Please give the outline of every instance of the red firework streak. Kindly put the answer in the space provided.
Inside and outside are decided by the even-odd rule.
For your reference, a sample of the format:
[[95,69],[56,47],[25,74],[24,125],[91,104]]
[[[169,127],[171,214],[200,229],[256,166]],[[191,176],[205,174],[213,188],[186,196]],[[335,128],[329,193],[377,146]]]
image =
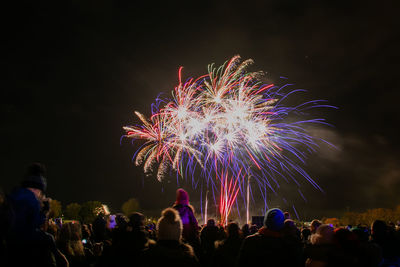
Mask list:
[[222,172],[219,178],[221,186],[220,191],[220,197],[219,210],[221,217],[221,224],[227,225],[228,221],[228,217],[231,211],[231,209],[236,200],[240,188],[239,187],[238,181],[240,178],[242,169],[240,169],[236,177],[230,176],[228,172]]

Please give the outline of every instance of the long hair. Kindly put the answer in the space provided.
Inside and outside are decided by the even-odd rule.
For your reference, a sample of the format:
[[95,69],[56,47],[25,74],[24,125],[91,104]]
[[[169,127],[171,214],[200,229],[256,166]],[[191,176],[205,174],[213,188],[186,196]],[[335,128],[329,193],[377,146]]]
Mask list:
[[80,223],[76,222],[72,223],[67,223],[63,224],[60,230],[59,235],[57,242],[61,250],[67,257],[70,256],[74,257],[75,256],[84,256],[84,248],[81,242],[82,235],[81,232],[81,228]]

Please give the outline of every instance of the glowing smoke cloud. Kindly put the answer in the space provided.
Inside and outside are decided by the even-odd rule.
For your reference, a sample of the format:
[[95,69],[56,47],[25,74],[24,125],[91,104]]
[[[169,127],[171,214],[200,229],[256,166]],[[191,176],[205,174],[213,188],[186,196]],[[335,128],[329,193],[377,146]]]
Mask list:
[[181,67],[179,71],[179,83],[172,93],[172,99],[159,99],[152,107],[152,116],[148,119],[139,112],[134,112],[143,124],[123,127],[127,134],[122,137],[145,141],[135,156],[135,164],[144,166],[144,173],[157,173],[157,178],[160,182],[170,169],[175,170],[180,176],[193,175],[197,165],[202,169],[202,177],[213,192],[217,190],[221,193],[219,202],[221,221],[225,224],[238,195],[245,192],[247,177],[251,177],[259,184],[260,191],[266,201],[265,189],[268,188],[274,192],[274,187],[279,187],[279,179],[291,179],[299,186],[295,177],[299,175],[305,178],[316,188],[322,190],[318,185],[298,164],[304,164],[306,151],[315,151],[317,139],[308,134],[304,127],[312,122],[325,124],[324,119],[299,120],[288,122],[288,118],[293,114],[300,114],[305,110],[317,107],[329,107],[319,100],[310,101],[294,107],[283,106],[284,100],[291,94],[303,90],[295,90],[283,94],[285,87],[280,88],[272,84],[263,84],[258,80],[259,72],[246,72],[246,67],[253,62],[249,59],[241,63],[239,55],[235,57],[217,69],[210,65],[207,74],[196,79],[190,79],[183,83],[181,77]]

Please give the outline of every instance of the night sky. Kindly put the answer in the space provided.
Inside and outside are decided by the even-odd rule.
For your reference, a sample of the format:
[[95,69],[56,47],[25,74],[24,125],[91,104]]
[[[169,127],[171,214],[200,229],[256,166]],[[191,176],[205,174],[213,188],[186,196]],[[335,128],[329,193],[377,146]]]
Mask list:
[[[214,62],[218,66],[239,53],[243,59],[252,58],[255,62],[251,69],[267,72],[266,77],[273,80],[281,76],[287,77],[292,89],[307,89],[299,100],[324,99],[340,109],[318,110],[316,114],[325,117],[334,127],[317,127],[309,130],[335,144],[337,149],[322,145],[318,152],[309,157],[305,169],[326,192],[322,193],[305,184],[303,190],[308,203],[295,203],[301,218],[337,216],[347,210],[363,211],[369,208],[385,207],[392,208],[399,204],[400,185],[399,100],[400,21],[398,1],[293,1],[285,0],[263,1],[105,1],[75,1],[14,1],[3,6],[1,43],[3,47],[1,62],[4,75],[1,88],[1,176],[0,187],[7,192],[20,183],[25,168],[30,162],[39,161],[47,165],[48,195],[64,203],[99,200],[109,205],[113,211],[119,211],[121,204],[132,196],[138,199],[144,213],[156,213],[173,203],[175,197],[176,181],[165,184],[158,183],[154,177],[145,177],[142,168],[134,166],[132,159],[136,147],[125,141],[120,144],[120,138],[124,133],[121,126],[138,123],[132,111],[137,110],[149,116],[151,104],[160,93],[168,96],[178,81],[177,72],[180,66],[184,67],[183,77],[197,77],[206,73],[207,65]],[[182,181],[182,185],[190,191],[195,207],[199,197],[199,190],[193,190],[189,182]],[[280,202],[280,197],[271,197],[271,203],[284,209],[286,204]]]

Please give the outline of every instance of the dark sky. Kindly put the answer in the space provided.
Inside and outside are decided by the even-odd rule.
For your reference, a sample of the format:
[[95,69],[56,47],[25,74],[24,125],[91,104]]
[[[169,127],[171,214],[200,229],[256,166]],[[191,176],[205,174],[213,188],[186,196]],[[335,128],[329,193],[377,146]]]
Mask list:
[[[1,92],[1,186],[7,192],[20,182],[25,166],[34,160],[44,163],[48,170],[48,195],[64,203],[101,200],[117,211],[123,202],[131,197],[137,198],[145,211],[159,210],[173,203],[176,182],[161,186],[153,177],[144,177],[142,169],[131,162],[135,147],[126,142],[120,144],[121,126],[135,123],[134,109],[149,115],[151,104],[159,93],[169,94],[177,82],[177,69],[184,65],[184,77],[196,77],[205,73],[210,62],[220,65],[236,54],[255,60],[254,70],[264,70],[271,78],[285,76],[294,87],[308,90],[307,99],[325,99],[340,109],[321,112],[334,127],[318,127],[310,130],[337,145],[337,150],[322,146],[319,152],[310,157],[305,168],[324,189],[325,194],[308,187],[303,188],[308,203],[296,203],[300,216],[334,216],[348,209],[357,210],[380,207],[393,207],[400,204],[400,163],[398,131],[400,94],[399,90],[400,30],[397,1],[226,1],[108,1],[104,0],[76,1],[14,1],[2,7],[2,63],[4,76]],[[199,198],[199,192],[185,185],[190,191],[194,201]],[[285,208],[276,198],[272,203]]]

